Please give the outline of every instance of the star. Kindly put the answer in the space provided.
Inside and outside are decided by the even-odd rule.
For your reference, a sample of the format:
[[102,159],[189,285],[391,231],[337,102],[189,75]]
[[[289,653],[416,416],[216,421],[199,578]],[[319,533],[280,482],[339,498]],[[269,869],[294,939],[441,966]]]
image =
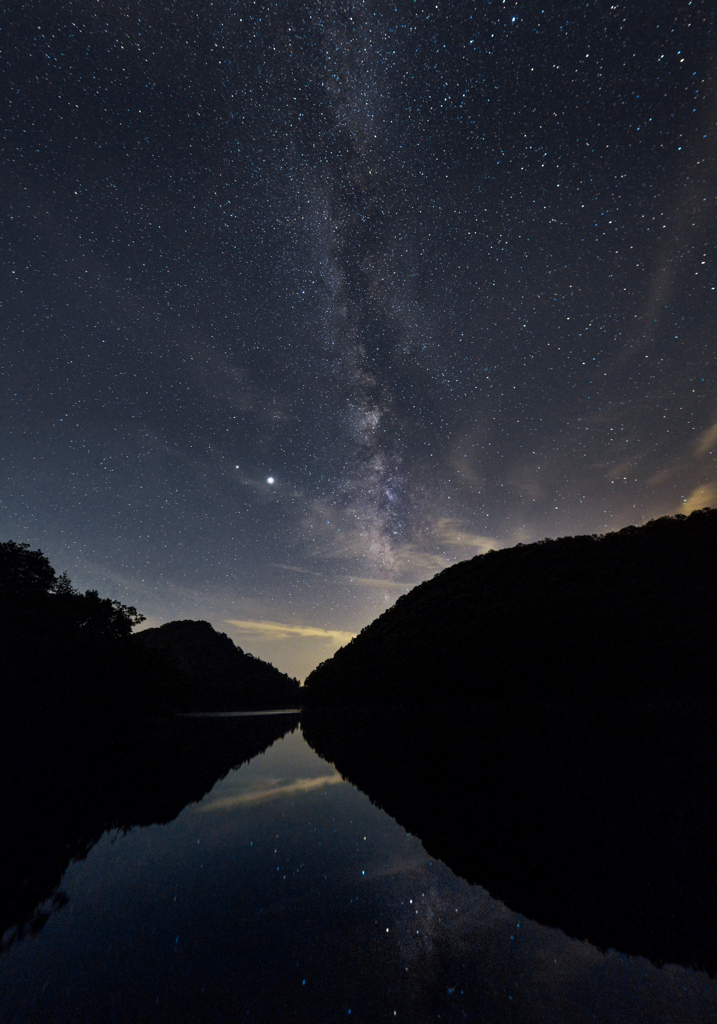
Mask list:
[[[548,537],[596,533],[717,503],[715,355],[703,337],[717,317],[717,254],[709,234],[717,156],[710,138],[713,0],[654,0],[650,33],[636,5],[571,5],[568,21],[542,4],[353,4],[301,4],[302,15],[275,19],[266,0],[254,0],[252,19],[235,14],[247,4],[215,3],[196,23],[164,16],[182,4],[149,5],[140,22],[98,35],[88,5],[57,5],[57,29],[39,28],[34,4],[6,4],[13,45],[3,65],[0,212],[9,273],[0,277],[0,328],[10,341],[11,368],[0,379],[0,414],[11,422],[0,481],[0,539],[26,540],[86,588],[121,579],[110,595],[159,620],[198,617],[220,627],[235,602],[293,623],[299,591],[307,597],[305,624],[355,634],[403,590],[476,553]],[[324,637],[298,644],[277,637],[255,651],[301,677],[326,656]],[[292,470],[285,483],[261,468],[269,458]],[[217,549],[234,553],[231,587]],[[201,609],[191,595],[202,577]]]

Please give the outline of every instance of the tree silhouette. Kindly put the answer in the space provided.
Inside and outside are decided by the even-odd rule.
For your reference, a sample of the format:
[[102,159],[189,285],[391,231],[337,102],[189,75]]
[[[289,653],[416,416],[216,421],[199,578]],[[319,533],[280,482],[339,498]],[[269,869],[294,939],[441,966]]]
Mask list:
[[66,571],[58,576],[45,555],[27,545],[9,541],[0,543],[0,709],[58,713],[66,705],[76,715],[80,708],[93,715],[97,712],[175,709],[222,710],[295,706],[301,702],[299,682],[235,646],[228,636],[218,633],[206,622],[187,621],[170,623],[132,635],[133,628],[145,620],[135,607],[99,595],[96,590],[76,591]]
[[0,542],[0,600],[8,601],[33,599],[49,593],[55,588],[57,581],[56,573],[46,556],[38,549],[33,551],[27,543],[17,543],[11,540],[6,542]]
[[142,676],[140,660],[132,650],[129,642],[133,627],[145,619],[135,608],[109,598],[101,598],[95,589],[80,593],[74,588],[67,573],[58,575],[43,552],[12,540],[0,543],[0,706],[12,709],[29,708],[39,710],[65,702],[131,703],[130,696],[137,698],[137,686],[122,684],[121,676],[128,677],[133,669]]

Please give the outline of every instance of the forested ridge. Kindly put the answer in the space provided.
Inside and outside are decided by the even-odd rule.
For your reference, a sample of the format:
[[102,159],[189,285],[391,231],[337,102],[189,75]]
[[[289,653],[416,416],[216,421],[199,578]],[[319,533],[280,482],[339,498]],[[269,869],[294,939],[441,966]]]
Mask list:
[[708,696],[713,692],[717,660],[717,510],[705,509],[686,516],[665,517],[608,534],[566,537],[490,552],[452,566],[410,591],[308,677],[305,687],[306,700],[316,704],[384,703],[431,703],[515,699],[578,699]]
[[132,629],[145,618],[133,607],[105,597],[92,590],[81,593],[74,588],[66,573],[58,575],[42,551],[30,549],[29,545],[7,541],[0,544],[0,705],[4,711],[27,710],[51,712],[68,707],[88,710],[152,709],[161,705],[160,686],[161,668],[144,657],[137,657],[131,643]]
[[0,542],[0,710],[55,714],[61,710],[85,715],[153,713],[175,710],[230,710],[297,705],[300,684],[271,665],[240,650],[226,635],[216,632],[208,622],[181,621],[134,633],[134,628],[145,620],[137,609],[89,590],[82,593],[75,589],[66,573],[58,575],[43,552],[12,541]]
[[198,620],[178,620],[135,633],[133,639],[135,644],[174,668],[183,682],[175,688],[175,704],[183,709],[212,710],[216,709],[296,707],[301,701],[300,683],[268,663],[242,650],[226,634],[216,631],[209,622]]

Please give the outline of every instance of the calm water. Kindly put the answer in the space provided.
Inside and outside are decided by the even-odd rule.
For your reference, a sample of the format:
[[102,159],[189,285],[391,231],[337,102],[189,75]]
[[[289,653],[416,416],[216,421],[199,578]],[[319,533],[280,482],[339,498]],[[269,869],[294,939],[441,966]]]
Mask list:
[[428,855],[420,843],[312,751],[298,727],[216,783],[208,793],[166,823],[109,829],[82,859],[71,862],[55,891],[63,894],[38,933],[12,941],[0,959],[0,1018],[4,1021],[100,1022],[127,1021],[394,1021],[714,1021],[717,1017],[717,984],[703,973],[677,966],[658,967],[644,958],[603,951],[521,916]]

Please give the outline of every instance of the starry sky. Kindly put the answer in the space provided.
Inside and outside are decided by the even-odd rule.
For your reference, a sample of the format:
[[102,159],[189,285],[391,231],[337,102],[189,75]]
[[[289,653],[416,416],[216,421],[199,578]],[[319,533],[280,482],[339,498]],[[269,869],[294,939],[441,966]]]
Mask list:
[[78,585],[137,606],[151,626],[176,618],[206,618],[246,649],[301,678],[413,585],[450,564],[491,548],[569,534],[603,531],[717,503],[715,355],[717,312],[717,8],[712,0],[655,0],[651,3],[379,0],[144,2],[135,0],[3,3],[0,72],[0,324],[0,537],[39,546]]

